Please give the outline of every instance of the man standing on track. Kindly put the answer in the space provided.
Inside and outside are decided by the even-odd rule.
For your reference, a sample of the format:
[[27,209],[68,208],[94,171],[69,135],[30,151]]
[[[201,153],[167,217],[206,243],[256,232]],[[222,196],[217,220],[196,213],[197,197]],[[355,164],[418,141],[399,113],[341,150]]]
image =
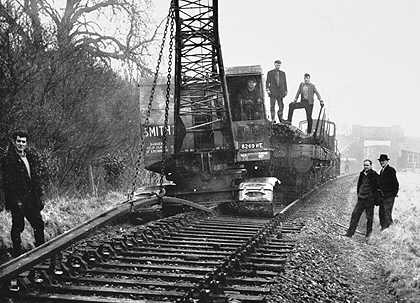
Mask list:
[[18,131],[13,134],[13,145],[10,146],[4,161],[4,174],[3,178],[5,195],[6,209],[11,211],[12,217],[11,239],[13,246],[12,256],[17,257],[22,253],[21,238],[21,234],[24,229],[24,219],[26,218],[30,223],[34,231],[35,247],[44,243],[44,223],[40,212],[43,208],[43,203],[41,199],[42,193],[38,172],[37,159],[35,155],[27,150],[27,143],[28,135],[26,131]]
[[389,227],[393,223],[392,214],[393,207],[395,199],[398,193],[399,187],[399,183],[396,176],[396,171],[393,167],[389,166],[389,160],[390,160],[386,154],[381,154],[378,160],[382,168],[381,169],[379,177],[379,189],[381,194],[382,200],[379,206],[379,216],[381,228],[383,230]]
[[266,86],[266,90],[270,98],[270,107],[271,119],[274,123],[275,119],[275,105],[277,101],[279,109],[277,114],[279,119],[279,123],[283,121],[283,112],[284,106],[283,99],[287,94],[287,85],[285,72],[280,70],[281,62],[280,60],[275,60],[274,64],[275,68],[271,70],[267,73]]
[[363,169],[359,176],[357,187],[357,193],[358,199],[353,211],[351,217],[350,225],[347,232],[345,236],[349,237],[353,236],[355,232],[361,215],[365,210],[367,222],[366,227],[366,237],[369,237],[372,231],[374,211],[375,201],[377,199],[378,187],[378,175],[372,168],[372,161],[368,159],[363,161]]

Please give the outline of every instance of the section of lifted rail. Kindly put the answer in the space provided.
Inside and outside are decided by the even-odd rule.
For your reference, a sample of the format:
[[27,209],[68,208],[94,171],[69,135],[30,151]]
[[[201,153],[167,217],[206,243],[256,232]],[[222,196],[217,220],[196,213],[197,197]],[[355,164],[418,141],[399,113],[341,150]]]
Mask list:
[[171,197],[159,197],[153,194],[148,194],[144,195],[140,194],[134,199],[130,201],[125,201],[95,217],[63,233],[41,245],[0,266],[0,288],[4,282],[7,282],[21,273],[28,270],[34,265],[53,256],[55,254],[66,249],[78,241],[83,239],[89,234],[95,230],[106,225],[110,222],[125,216],[134,211],[139,212],[143,209],[147,209],[161,203],[177,203],[191,206],[204,211],[212,211],[209,209],[201,206],[184,200]]
[[[211,209],[199,205],[188,201],[171,197],[162,197],[142,195],[131,201],[124,202],[94,218],[70,230],[47,242],[41,246],[22,255],[0,266],[0,287],[2,290],[14,288],[9,284],[21,274],[30,271],[33,267],[48,259],[52,265],[54,262],[54,256],[60,253],[79,241],[87,238],[89,234],[101,227],[105,227],[112,222],[129,214],[134,211],[140,213],[144,210],[149,209],[162,203],[174,203],[186,205],[205,212],[212,213]],[[310,195],[321,187],[317,187],[296,200],[280,211],[275,216],[270,222],[266,222],[261,230],[256,229],[256,234],[249,239],[242,247],[240,254],[244,256],[249,252],[253,251],[255,245],[273,231],[282,219],[294,210],[304,198]],[[225,262],[219,264],[215,271],[218,280],[223,271],[234,263],[238,258],[237,251],[234,254],[227,256]],[[206,287],[209,282],[203,281],[201,287]],[[190,293],[191,296],[197,296],[193,293]],[[210,282],[214,280],[213,276]]]

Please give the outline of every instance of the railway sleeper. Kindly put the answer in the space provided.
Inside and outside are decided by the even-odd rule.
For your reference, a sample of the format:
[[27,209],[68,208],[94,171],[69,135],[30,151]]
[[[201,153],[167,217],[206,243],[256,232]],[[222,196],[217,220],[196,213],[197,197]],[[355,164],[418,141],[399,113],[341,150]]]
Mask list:
[[220,256],[223,255],[227,256],[231,254],[233,252],[231,251],[207,250],[203,250],[195,249],[187,250],[179,248],[180,249],[174,248],[161,248],[155,247],[157,248],[141,247],[136,247],[132,249],[129,251],[134,252],[140,252],[144,251],[153,252],[177,253],[192,254],[194,253],[199,254],[216,255]]
[[282,250],[289,251],[289,252],[293,249],[295,245],[283,244],[272,244],[272,243],[270,240],[268,243],[264,244],[263,248],[276,250],[277,251]]
[[236,226],[248,226],[252,227],[259,226],[261,227],[266,223],[270,221],[266,219],[260,219],[241,217],[236,217],[236,218],[228,216],[224,217],[225,216],[219,216],[217,217],[213,217],[207,218],[209,219],[205,221],[203,220],[198,220],[198,222],[206,222],[220,224],[230,224]]
[[151,280],[131,279],[120,278],[120,279],[111,278],[95,277],[66,277],[60,280],[64,282],[83,283],[89,283],[97,285],[99,284],[103,285],[124,286],[128,285],[131,286],[154,287],[160,287],[172,289],[189,289],[197,286],[199,284],[190,282],[166,281],[155,279]]
[[173,252],[161,252],[157,251],[153,252],[143,251],[128,251],[126,252],[121,252],[120,256],[130,256],[134,257],[147,256],[160,256],[177,258],[181,258],[187,260],[196,260],[203,259],[218,260],[226,257],[228,255],[224,254],[210,253],[209,254],[205,253],[199,253],[195,252],[191,253],[190,251],[185,251],[179,252],[181,251]]
[[[97,297],[69,294],[54,294],[53,296],[49,294],[40,294],[31,292],[24,295],[19,296],[19,300],[23,299],[24,300],[29,300],[25,302],[54,302],[61,303],[59,302],[68,303],[127,303],[146,303],[145,299],[141,301],[132,299],[114,298]],[[167,303],[167,301],[163,301],[147,300],[147,303]]]
[[274,232],[272,236],[270,239],[270,241],[274,244],[294,245],[296,242],[295,240],[289,239],[276,238],[277,235]]
[[110,258],[109,261],[114,261],[130,263],[130,264],[135,263],[141,264],[145,263],[150,264],[155,264],[153,263],[159,264],[163,263],[164,264],[174,264],[195,265],[200,265],[215,266],[221,263],[223,259],[221,259],[217,262],[218,261],[212,261],[208,260],[204,261],[196,260],[185,260],[177,258],[144,258],[124,257],[117,257],[113,258]]
[[147,289],[129,288],[103,287],[79,286],[74,286],[60,285],[58,286],[43,286],[41,291],[38,292],[41,293],[50,292],[52,297],[57,293],[73,293],[77,295],[80,294],[88,294],[93,296],[98,295],[103,297],[110,296],[116,296],[127,297],[131,299],[138,299],[157,298],[163,300],[170,298],[182,298],[186,293],[182,291],[176,291],[154,290]]
[[251,255],[250,257],[246,257],[245,260],[247,262],[259,263],[261,262],[277,264],[283,264],[287,262],[287,257],[275,257],[271,258],[257,257]]
[[[237,301],[245,303],[250,302],[266,302],[266,300],[265,296],[245,295],[239,293],[235,293],[231,292],[233,293],[217,294],[212,294],[210,295],[210,299],[214,302],[226,302]],[[225,300],[223,301],[217,301],[219,300]]]
[[[260,248],[256,248],[255,252],[259,253],[268,254],[280,254],[284,253],[285,249],[286,248],[274,249],[270,248],[266,248],[263,246]],[[293,247],[290,247],[290,252],[292,251]]]
[[218,233],[206,232],[208,233],[196,233],[190,231],[186,232],[175,232],[171,235],[176,236],[195,238],[208,238],[212,239],[213,238],[231,240],[246,240],[253,236],[254,234],[255,233],[250,233],[245,235],[241,235],[231,234],[233,235],[226,234],[222,232]]
[[256,270],[255,268],[251,270],[249,269],[242,268],[232,273],[236,276],[258,277],[266,277],[264,278],[270,277],[274,277],[278,275],[278,272],[271,271],[267,270]]
[[261,271],[268,270],[272,271],[283,272],[285,269],[284,262],[280,264],[264,263],[256,263],[246,262],[242,264],[241,263],[241,267],[245,269],[253,270],[257,270]]
[[[111,279],[117,275],[123,277],[130,277],[145,278],[149,277],[168,280],[179,279],[184,279],[194,281],[196,281],[204,278],[205,272],[201,274],[178,273],[158,272],[147,272],[127,269],[123,270],[114,268],[113,269],[96,267],[96,268],[87,269],[87,270],[81,273],[77,273],[69,275],[68,277],[73,277],[88,276],[101,275],[105,276],[109,275]],[[33,269],[42,271],[43,270],[48,270],[48,267],[40,265],[38,265]],[[61,279],[64,279],[68,276],[58,276],[51,274],[50,276]],[[26,275],[22,273],[21,277],[26,277]]]
[[[150,280],[116,279],[95,278],[75,277],[65,278],[61,282],[72,282],[76,284],[82,283],[81,287],[82,286],[87,286],[83,284],[89,283],[93,285],[103,285],[107,287],[124,286],[137,286],[148,287],[152,290],[155,288],[164,288],[165,290],[172,289],[190,289],[195,287],[199,284],[196,284],[188,282],[169,282],[158,280]],[[227,284],[222,290],[235,291],[239,291],[245,293],[269,293],[271,288],[265,287],[260,287],[239,285],[238,280],[234,282],[238,284]]]
[[183,240],[163,239],[158,239],[154,242],[156,243],[171,244],[175,244],[196,245],[203,245],[214,246],[218,247],[223,246],[221,247],[228,246],[237,247],[241,245],[241,243],[228,243],[218,242],[217,240],[213,241],[199,240]]
[[110,268],[124,268],[138,270],[153,270],[166,271],[175,272],[173,271],[182,272],[193,272],[206,273],[211,272],[215,269],[212,267],[194,267],[178,266],[158,265],[140,264],[118,263],[102,263],[97,265],[99,266],[97,267]]
[[199,224],[198,223],[190,225],[190,227],[201,228],[216,228],[221,229],[219,228],[228,229],[234,231],[238,230],[245,231],[257,231],[262,227],[249,226],[245,226],[239,225],[241,226],[233,225],[229,225],[213,223],[207,223]]
[[147,245],[147,248],[153,247],[160,248],[179,248],[188,250],[189,249],[210,249],[215,250],[215,249],[223,251],[231,251],[236,249],[239,245],[234,246],[230,246],[226,245],[222,246],[218,244],[209,245],[204,242],[203,241],[202,245],[196,244],[192,245],[188,244],[181,244],[161,243],[151,243]]
[[118,275],[122,277],[128,277],[147,278],[160,279],[166,281],[170,281],[174,280],[178,281],[180,280],[189,281],[193,281],[193,282],[202,280],[205,276],[205,273],[198,274],[182,273],[173,273],[151,272],[142,272],[135,270],[123,270],[95,268],[93,269],[88,269],[84,274],[99,275],[108,275],[111,277]]
[[300,231],[300,229],[288,229],[282,228],[281,232],[284,234],[292,234],[299,233]]
[[235,273],[231,276],[226,278],[226,283],[235,284],[235,283],[256,285],[254,284],[263,285],[270,284],[274,283],[274,279],[270,278],[253,277],[236,275],[236,273]]
[[[147,254],[146,255],[137,253],[125,252],[121,252],[120,254],[107,258],[107,260],[97,259],[93,262],[89,263],[89,267],[96,266],[99,264],[106,263],[106,261],[110,261],[110,263],[117,262],[124,262],[132,264],[135,263],[141,264],[164,263],[182,264],[201,265],[216,265],[222,262],[225,257],[224,255],[214,256],[210,257],[210,259],[208,255],[199,255],[177,254],[163,254],[157,255],[153,253]],[[51,270],[51,264],[47,261],[39,265],[37,265],[33,268],[39,269],[46,270]],[[59,269],[68,272],[69,270],[61,265],[55,263],[55,272]]]
[[259,253],[255,252],[250,255],[250,257],[259,258],[265,258],[270,259],[274,258],[275,259],[281,257],[286,257],[289,253],[290,252],[284,253],[271,253],[273,254],[265,253]]
[[[172,236],[170,237],[165,237],[161,240],[169,240],[188,241],[200,241],[200,240],[206,242],[215,242],[223,244],[242,244],[246,241],[243,239],[223,239],[212,237],[196,237],[178,236]],[[201,239],[197,240],[196,238]]]
[[257,287],[253,286],[235,285],[227,285],[221,289],[223,290],[221,291],[237,291],[245,293],[268,293],[270,292],[270,288],[268,287]]
[[215,228],[193,227],[189,227],[180,229],[178,232],[185,232],[206,233],[222,234],[229,235],[253,235],[256,231],[257,233],[258,229],[250,230],[242,230],[236,229],[232,230],[219,227],[219,228],[213,227]]

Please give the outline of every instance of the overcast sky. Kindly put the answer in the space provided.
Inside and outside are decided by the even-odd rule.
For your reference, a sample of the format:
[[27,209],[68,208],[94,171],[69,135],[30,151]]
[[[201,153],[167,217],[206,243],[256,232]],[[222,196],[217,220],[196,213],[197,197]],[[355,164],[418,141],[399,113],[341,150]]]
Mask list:
[[[266,72],[273,67],[273,60],[278,59],[283,60],[282,69],[286,72],[289,94],[285,99],[286,111],[287,105],[293,98],[305,72],[312,74],[312,81],[317,87],[326,104],[330,119],[338,123],[341,133],[355,124],[374,126],[400,125],[404,130],[406,135],[420,136],[417,132],[420,113],[420,0],[262,0],[258,1],[242,0],[219,0],[219,18],[222,52],[225,66],[250,65],[261,65]],[[170,0],[152,0],[155,20],[159,21],[167,14]],[[293,122],[304,118],[304,111],[299,110]],[[60,6],[64,6],[65,0],[53,0]],[[318,110],[315,106],[314,117]]]
[[[338,122],[341,130],[356,124],[376,126],[399,125],[403,127],[406,135],[420,136],[417,132],[420,115],[420,0],[316,0],[291,0],[287,1],[273,0],[252,1],[248,0],[219,0],[219,18],[222,52],[225,66],[261,64],[265,72],[272,68],[274,59],[280,58],[283,62],[282,68],[287,74],[289,93],[285,100],[286,105],[291,101],[305,72],[312,74],[312,81],[317,87],[326,103],[330,118]],[[155,13],[157,17],[166,15],[170,0],[153,0],[156,9]],[[303,112],[296,117],[304,118]]]

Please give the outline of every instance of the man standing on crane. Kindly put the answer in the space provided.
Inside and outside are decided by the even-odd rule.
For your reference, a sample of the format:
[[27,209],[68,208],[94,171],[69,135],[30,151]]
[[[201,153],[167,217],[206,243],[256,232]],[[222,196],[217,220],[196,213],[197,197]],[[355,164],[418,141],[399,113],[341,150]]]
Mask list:
[[274,123],[275,119],[275,107],[276,101],[279,107],[278,114],[279,122],[282,122],[283,118],[283,112],[284,106],[283,99],[287,94],[287,85],[285,72],[280,70],[281,62],[279,59],[274,61],[275,68],[267,73],[266,86],[266,90],[270,98],[270,105],[271,119]]
[[[308,73],[304,73],[304,81],[299,86],[297,93],[293,102],[289,104],[288,119],[288,123],[291,123],[294,110],[300,108],[304,108],[306,112],[307,122],[307,133],[310,134],[312,130],[312,113],[314,105],[314,94],[316,94],[322,108],[325,105],[321,97],[314,84],[310,83],[310,76]],[[296,102],[300,94],[301,98],[300,102]]]

